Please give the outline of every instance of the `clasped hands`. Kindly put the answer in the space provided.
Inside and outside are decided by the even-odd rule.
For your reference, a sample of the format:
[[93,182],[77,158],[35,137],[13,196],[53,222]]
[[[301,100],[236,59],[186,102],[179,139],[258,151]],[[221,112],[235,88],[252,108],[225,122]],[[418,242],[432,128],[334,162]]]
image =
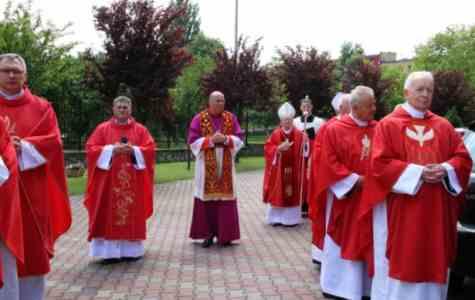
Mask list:
[[214,144],[224,144],[226,142],[227,138],[227,137],[220,132],[218,132],[220,131],[216,132],[211,136],[211,140],[213,143]]
[[447,176],[447,172],[445,168],[440,164],[429,164],[424,167],[422,174],[422,178],[424,182],[431,183],[437,183],[442,181],[445,176]]
[[118,142],[114,144],[113,153],[114,154],[127,154],[132,152],[133,150],[133,146],[129,143],[120,143]]

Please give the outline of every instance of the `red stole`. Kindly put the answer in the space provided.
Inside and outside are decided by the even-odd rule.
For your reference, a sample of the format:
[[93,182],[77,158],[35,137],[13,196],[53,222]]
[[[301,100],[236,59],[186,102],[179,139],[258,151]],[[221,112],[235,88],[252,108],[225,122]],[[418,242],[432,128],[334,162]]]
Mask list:
[[[320,162],[316,180],[317,184],[315,188],[318,200],[315,204],[315,214],[321,216],[316,221],[324,222],[324,218],[327,198],[327,190],[333,185],[339,181],[354,173],[364,176],[366,175],[374,130],[376,122],[372,121],[365,127],[360,127],[354,122],[350,116],[343,116],[340,121],[334,122],[326,129],[320,152]],[[361,190],[355,190],[342,199],[338,199],[334,198],[326,233],[341,247],[341,257],[345,259],[358,260],[362,259],[360,248],[360,233],[357,225],[357,208],[361,199]]]
[[20,194],[22,205],[25,245],[25,264],[18,263],[19,277],[49,273],[49,258],[54,255],[54,243],[60,236],[68,230],[71,224],[71,213],[66,183],[62,142],[60,132],[52,105],[42,98],[33,95],[26,87],[23,96],[15,100],[7,100],[0,97],[0,116],[6,116],[12,121],[13,134],[33,145],[46,159],[47,163],[34,169],[25,171],[19,173]]
[[[276,128],[266,142],[264,146],[265,160],[266,158],[265,168],[263,194],[263,198],[264,202],[269,203],[273,206],[278,207],[294,207],[300,204],[302,181],[302,148],[303,134],[294,127],[288,135],[280,128]],[[286,140],[294,143],[288,151],[278,153],[277,147]]]
[[[14,148],[3,122],[2,118],[0,116],[0,155],[10,173],[10,178],[0,186],[1,201],[0,199],[0,241],[5,244],[6,248],[14,255],[17,260],[24,261],[23,223],[21,213],[21,207],[18,180],[18,174],[16,152]],[[0,289],[3,285],[2,276],[2,272],[0,272]],[[2,259],[0,255],[0,271],[3,270],[2,265]]]
[[[88,240],[95,238],[104,238],[110,240],[146,240],[146,220],[153,214],[153,192],[155,157],[155,144],[152,137],[146,128],[132,119],[127,125],[118,125],[113,118],[99,125],[89,138],[86,145],[88,168],[88,184],[84,203],[88,211],[89,217],[89,231]],[[97,168],[97,161],[102,151],[104,146],[120,142],[122,137],[126,137],[131,144],[140,148],[145,160],[146,170],[136,170],[131,159],[131,154],[116,154],[112,157],[110,170],[104,170]]]
[[[204,201],[212,199],[234,200],[233,182],[232,179],[232,167],[233,159],[230,147],[223,147],[223,154],[222,173],[219,177],[215,148],[204,146],[205,172],[204,195],[202,200]],[[200,122],[201,134],[203,137],[210,138],[215,132],[209,112],[207,110],[200,112]],[[229,136],[233,134],[233,116],[230,112],[224,111],[222,114],[223,124],[221,129],[221,133]]]
[[370,225],[372,208],[382,201],[387,200],[388,218],[388,227],[387,256],[389,260],[389,277],[408,282],[432,282],[445,284],[447,279],[447,270],[455,258],[456,250],[456,225],[464,193],[457,197],[450,196],[441,183],[433,184],[423,183],[415,196],[392,193],[392,188],[408,165],[413,163],[422,165],[447,162],[453,166],[462,187],[466,188],[472,165],[471,160],[462,140],[448,121],[428,111],[424,119],[413,119],[403,108],[398,108],[380,122],[375,131],[373,151],[361,209],[359,213],[362,226],[365,230],[366,252],[372,252],[372,234]]
[[[338,117],[333,117],[322,125],[319,130],[312,146],[311,167],[308,202],[309,204],[309,217],[312,221],[312,241],[314,245],[323,250],[323,243],[326,230],[325,229],[325,215],[327,194],[325,193],[316,194],[317,178],[317,174],[320,173],[321,149],[326,130],[331,123],[338,121]],[[320,204],[318,211],[316,209],[316,203]]]

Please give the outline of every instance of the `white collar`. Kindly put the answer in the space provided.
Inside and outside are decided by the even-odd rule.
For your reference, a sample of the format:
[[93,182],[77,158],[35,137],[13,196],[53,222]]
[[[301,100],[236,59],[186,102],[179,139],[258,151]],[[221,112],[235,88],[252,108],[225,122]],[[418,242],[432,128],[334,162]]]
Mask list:
[[283,130],[285,134],[290,134],[293,128],[291,128],[287,130],[283,128],[281,129]]
[[364,121],[357,118],[351,113],[349,115],[353,120],[359,127],[367,127],[369,122],[368,121]]
[[0,90],[0,96],[1,96],[7,100],[15,100],[19,98],[24,95],[24,91],[22,88],[21,91],[19,93],[11,95],[4,92]]
[[422,112],[418,110],[411,105],[407,102],[406,102],[400,106],[413,118],[419,119],[423,119],[425,116],[426,112]]

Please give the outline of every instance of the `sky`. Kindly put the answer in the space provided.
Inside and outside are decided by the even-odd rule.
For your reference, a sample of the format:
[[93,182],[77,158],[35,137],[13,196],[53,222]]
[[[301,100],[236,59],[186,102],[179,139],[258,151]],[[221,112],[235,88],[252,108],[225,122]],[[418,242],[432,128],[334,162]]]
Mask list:
[[[270,62],[277,50],[289,46],[301,45],[305,47],[314,46],[320,51],[328,51],[333,58],[338,57],[341,46],[345,41],[361,44],[367,54],[376,54],[389,51],[396,52],[398,59],[413,57],[415,46],[425,43],[435,34],[445,30],[448,26],[461,24],[470,25],[475,24],[475,1],[471,0],[400,0],[396,1],[378,0],[361,0],[357,1],[345,0],[239,0],[239,33],[252,39],[262,38],[263,53],[261,59],[263,63]],[[93,6],[108,5],[113,0],[33,0],[33,8],[39,11],[44,18],[59,26],[72,22],[71,33],[66,39],[80,43],[75,50],[79,51],[90,47],[98,51],[102,48],[103,35],[95,30],[93,22]],[[233,47],[234,41],[235,0],[190,0],[199,4],[202,30],[207,36],[220,39],[228,47]],[[154,0],[157,5],[166,5],[169,0]],[[2,12],[7,0],[0,0],[0,8]],[[13,0],[14,5],[24,1]]]

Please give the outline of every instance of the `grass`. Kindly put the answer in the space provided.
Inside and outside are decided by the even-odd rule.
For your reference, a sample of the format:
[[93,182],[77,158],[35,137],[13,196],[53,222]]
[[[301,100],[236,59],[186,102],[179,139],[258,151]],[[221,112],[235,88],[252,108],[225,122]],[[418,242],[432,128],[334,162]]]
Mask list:
[[[172,163],[163,163],[156,165],[155,178],[155,184],[159,184],[173,181],[191,179],[194,175],[194,163],[191,164],[191,169],[187,170],[187,162],[176,162]],[[246,157],[244,158],[240,158],[240,160],[236,167],[238,173],[240,172],[264,169],[264,157]],[[69,192],[70,195],[79,195],[85,193],[86,181],[87,181],[86,176],[76,178],[68,178],[67,180]]]

